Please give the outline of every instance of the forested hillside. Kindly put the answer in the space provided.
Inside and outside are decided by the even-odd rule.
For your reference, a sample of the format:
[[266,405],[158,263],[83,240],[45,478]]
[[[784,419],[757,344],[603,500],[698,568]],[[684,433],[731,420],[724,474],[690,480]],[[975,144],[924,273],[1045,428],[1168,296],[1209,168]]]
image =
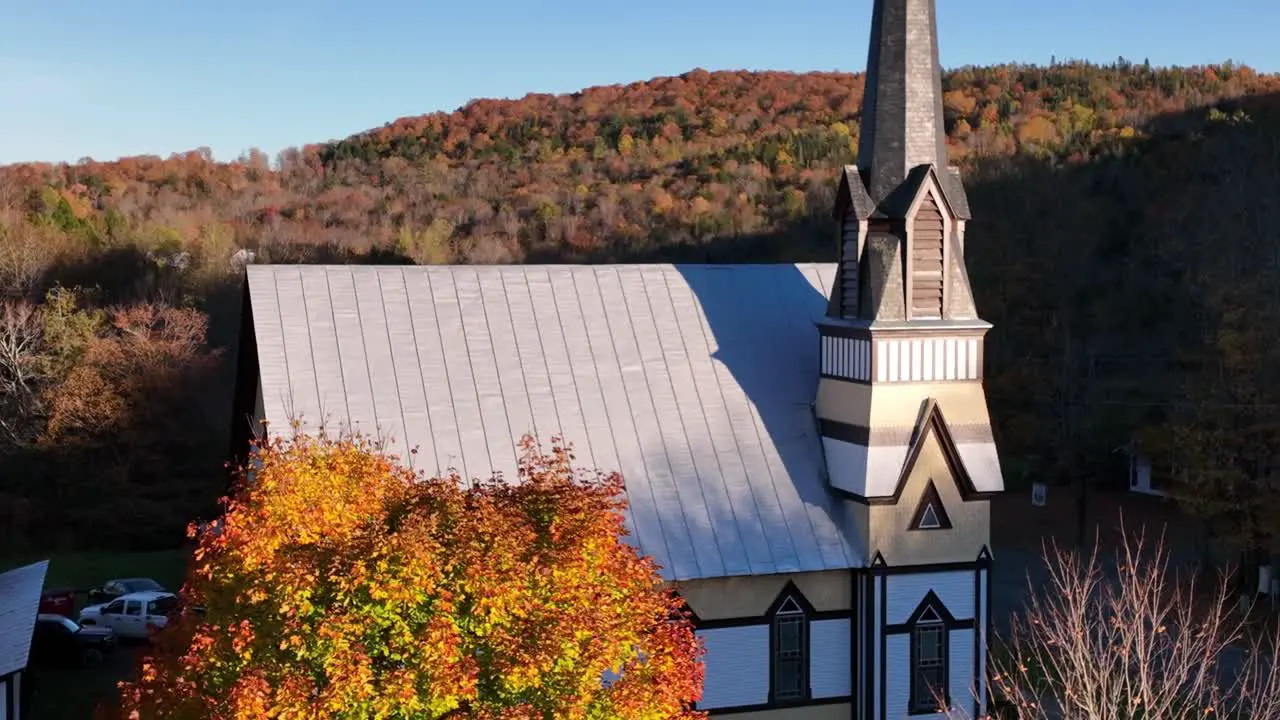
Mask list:
[[[222,487],[242,264],[251,251],[259,262],[400,262],[445,263],[830,260],[835,250],[829,215],[839,166],[854,161],[863,78],[855,75],[695,71],[679,77],[512,101],[476,101],[454,113],[408,118],[337,142],[219,163],[200,150],[171,157],[0,167],[0,287],[8,292],[0,331],[0,543],[50,542],[48,527],[72,528],[57,539],[68,544],[173,544],[188,518],[210,511]],[[1198,495],[1213,501],[1270,486],[1271,460],[1254,450],[1274,444],[1280,320],[1280,78],[1231,65],[1166,70],[1122,63],[962,68],[943,78],[951,160],[963,168],[975,217],[965,243],[980,313],[996,324],[987,348],[990,403],[1011,484],[1031,475],[1059,478],[1096,473],[1138,429],[1149,447],[1178,446],[1177,467],[1218,473]],[[1259,540],[1264,494],[1241,516],[1235,502],[1226,523]]]

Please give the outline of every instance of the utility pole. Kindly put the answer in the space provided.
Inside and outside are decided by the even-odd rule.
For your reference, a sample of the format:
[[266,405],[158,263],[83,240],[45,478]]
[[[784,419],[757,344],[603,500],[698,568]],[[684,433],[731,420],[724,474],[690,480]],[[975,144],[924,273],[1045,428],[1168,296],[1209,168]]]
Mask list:
[[[1084,389],[1079,391],[1079,376],[1075,377],[1077,390],[1072,399],[1072,419],[1070,427],[1070,446],[1074,449],[1076,445],[1076,440],[1080,435],[1079,428],[1082,406],[1095,407],[1094,393],[1096,373],[1096,354],[1091,348],[1087,354],[1087,366],[1085,370]],[[1085,551],[1088,535],[1088,510],[1091,479],[1089,473],[1081,472],[1078,478],[1077,517],[1077,546],[1081,551]]]

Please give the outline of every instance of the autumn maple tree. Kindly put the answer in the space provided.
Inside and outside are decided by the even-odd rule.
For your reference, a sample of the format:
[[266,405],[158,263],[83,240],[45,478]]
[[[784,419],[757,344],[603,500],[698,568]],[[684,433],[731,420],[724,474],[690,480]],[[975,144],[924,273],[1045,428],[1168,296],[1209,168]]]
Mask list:
[[689,708],[701,692],[700,648],[682,603],[662,582],[655,565],[624,541],[620,476],[574,470],[571,453],[557,443],[545,453],[526,437],[518,477],[466,482],[455,476],[422,478],[362,439],[297,438],[260,445],[251,477],[239,484],[217,525],[201,533],[183,599],[205,607],[203,614],[186,613],[160,636],[137,681],[122,685],[121,704],[126,718],[614,718],[629,720],[700,717]]

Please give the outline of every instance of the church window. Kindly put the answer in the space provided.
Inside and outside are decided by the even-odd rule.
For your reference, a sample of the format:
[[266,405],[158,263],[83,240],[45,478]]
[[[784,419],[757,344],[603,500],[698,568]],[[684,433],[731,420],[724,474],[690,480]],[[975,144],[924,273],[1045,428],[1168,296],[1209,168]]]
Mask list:
[[771,695],[774,702],[783,703],[804,701],[808,693],[808,620],[804,609],[793,595],[787,595],[774,612],[771,623],[772,639],[771,645],[773,666]]
[[941,615],[936,608],[928,606],[920,614],[911,631],[911,658],[912,669],[910,706],[912,714],[933,713],[943,710],[949,702],[949,675],[947,630]]

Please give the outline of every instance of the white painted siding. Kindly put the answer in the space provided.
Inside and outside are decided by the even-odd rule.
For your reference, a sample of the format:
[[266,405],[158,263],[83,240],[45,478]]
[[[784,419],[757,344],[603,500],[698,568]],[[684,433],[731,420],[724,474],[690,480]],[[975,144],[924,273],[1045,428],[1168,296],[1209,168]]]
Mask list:
[[851,631],[849,618],[815,621],[810,624],[810,687],[813,698],[825,698],[851,695]]
[[[910,634],[896,634],[887,639],[887,657],[886,710],[885,717],[894,720],[909,717],[910,695]],[[949,664],[951,704],[961,718],[972,714],[973,686],[973,630],[952,630],[949,636]],[[944,713],[911,716],[913,720],[917,718],[946,718]]]
[[987,575],[989,571],[985,569],[980,571],[979,578],[978,609],[975,626],[978,633],[979,652],[978,657],[979,664],[974,668],[975,681],[978,692],[978,697],[984,701],[979,708],[979,716],[985,715],[986,711],[985,699],[986,695],[986,673],[988,645],[988,628],[986,620],[989,614],[987,591]]
[[704,657],[705,673],[703,696],[697,705],[701,710],[767,703],[769,690],[769,625],[754,625],[741,627],[709,629],[697,631],[707,651]]
[[826,375],[855,380],[866,381],[870,380],[871,358],[871,342],[866,339],[824,336],[821,340],[822,373]]
[[888,625],[905,623],[930,590],[935,593],[956,620],[967,620],[975,617],[974,570],[890,576],[887,594]]
[[927,382],[945,380],[970,380],[982,377],[978,359],[980,337],[939,338],[885,339],[875,341],[876,365],[876,382]]
[[[856,613],[854,618],[859,624],[858,668],[866,668],[868,660],[868,641],[862,628],[866,628],[865,621],[868,611],[868,594],[865,583],[860,577],[855,585],[856,597]],[[861,718],[865,715],[863,699],[870,690],[867,686],[865,671],[859,671],[857,675],[857,691],[855,697],[856,718]]]
[[890,635],[886,641],[886,658],[885,671],[887,676],[885,685],[886,697],[881,700],[885,705],[885,718],[896,720],[907,717],[909,713],[910,693],[910,635],[906,634]]
[[[871,679],[873,699],[872,708],[872,718],[879,718],[884,700],[880,693],[880,679],[886,667],[894,667],[888,656],[880,657],[879,649],[881,648],[884,629],[880,620],[881,609],[879,600],[887,590],[882,591],[888,578],[882,576],[876,578],[873,584],[872,595],[873,600],[870,604],[875,614],[872,625],[874,629],[871,638],[871,653],[875,660],[872,664],[874,671]],[[887,654],[890,648],[886,648]]]
[[975,675],[974,668],[974,631],[969,629],[957,629],[950,632],[949,662],[951,705],[972,714]]

